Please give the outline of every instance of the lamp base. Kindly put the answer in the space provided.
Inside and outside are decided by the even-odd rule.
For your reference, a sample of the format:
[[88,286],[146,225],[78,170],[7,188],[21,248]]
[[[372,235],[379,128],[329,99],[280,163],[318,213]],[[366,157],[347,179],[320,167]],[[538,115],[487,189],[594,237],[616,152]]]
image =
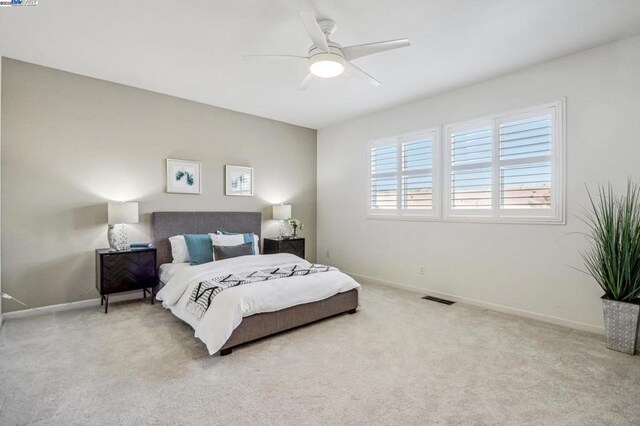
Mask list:
[[110,224],[108,226],[107,236],[109,244],[110,251],[114,251],[118,250],[118,242],[116,237],[115,226]]
[[278,233],[279,238],[283,239],[285,236],[285,221],[281,219],[279,229],[279,235]]
[[126,231],[122,225],[119,231],[119,237],[115,228],[118,225],[108,225],[108,230],[107,234],[109,245],[110,251],[117,251],[126,250],[130,249],[130,245],[127,242],[127,236]]

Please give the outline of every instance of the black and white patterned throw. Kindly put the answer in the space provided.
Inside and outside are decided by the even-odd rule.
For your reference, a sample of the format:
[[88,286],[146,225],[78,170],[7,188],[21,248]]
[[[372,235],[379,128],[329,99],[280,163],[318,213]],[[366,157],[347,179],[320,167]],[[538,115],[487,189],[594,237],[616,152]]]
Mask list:
[[298,265],[283,267],[274,267],[250,272],[246,272],[235,274],[229,274],[216,277],[200,282],[194,289],[186,306],[186,310],[200,319],[208,309],[214,297],[222,291],[228,288],[250,283],[297,276],[303,276],[318,273],[332,271],[338,271],[337,268],[325,265],[317,264],[312,264],[307,267]]

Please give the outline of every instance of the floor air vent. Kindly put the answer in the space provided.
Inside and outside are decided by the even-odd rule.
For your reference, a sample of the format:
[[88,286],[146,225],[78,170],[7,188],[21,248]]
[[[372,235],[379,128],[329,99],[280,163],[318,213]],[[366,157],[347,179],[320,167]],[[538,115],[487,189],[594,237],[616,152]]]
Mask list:
[[451,305],[455,303],[457,303],[456,302],[448,300],[435,297],[426,295],[428,296],[421,297],[423,299],[439,303],[447,305]]

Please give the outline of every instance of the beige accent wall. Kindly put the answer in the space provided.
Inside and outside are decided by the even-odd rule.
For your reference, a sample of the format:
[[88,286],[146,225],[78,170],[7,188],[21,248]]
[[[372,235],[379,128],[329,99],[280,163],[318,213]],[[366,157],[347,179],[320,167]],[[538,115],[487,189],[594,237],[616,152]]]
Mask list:
[[[601,290],[593,279],[575,269],[583,267],[579,251],[585,248],[584,225],[577,217],[588,202],[585,184],[594,189],[598,183],[612,182],[618,191],[623,191],[628,175],[640,180],[640,36],[606,45],[480,83],[384,111],[318,132],[318,262],[331,262],[347,271],[421,292],[455,298],[469,303],[593,331],[602,331]],[[534,225],[367,220],[367,140],[486,116],[554,101],[565,97],[566,101],[566,208],[568,213],[566,225]],[[422,265],[426,273],[419,274]]]
[[[150,241],[151,211],[263,211],[263,235],[277,235],[278,224],[270,219],[272,203],[292,203],[294,216],[303,222],[308,260],[315,260],[316,234],[316,131],[266,119],[4,58],[2,62],[2,227],[2,290],[35,307],[57,304],[98,297],[95,288],[94,249],[107,246],[106,203],[111,200],[132,200],[140,202],[141,224],[128,225],[129,241]],[[202,195],[165,194],[165,158],[202,161]],[[255,197],[230,197],[224,195],[224,164],[254,166]],[[3,305],[6,312],[22,308],[9,300]]]

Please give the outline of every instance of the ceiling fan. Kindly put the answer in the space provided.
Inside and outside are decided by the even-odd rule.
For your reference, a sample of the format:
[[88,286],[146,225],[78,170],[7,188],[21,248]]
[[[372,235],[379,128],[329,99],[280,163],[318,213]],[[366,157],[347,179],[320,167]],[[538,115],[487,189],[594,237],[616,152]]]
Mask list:
[[298,88],[303,91],[310,83],[314,76],[322,78],[334,78],[346,71],[348,75],[353,75],[368,81],[375,86],[380,86],[382,83],[355,65],[351,61],[355,59],[390,50],[409,46],[410,44],[407,38],[343,47],[339,44],[332,41],[328,38],[335,32],[337,25],[332,19],[322,19],[318,21],[313,13],[299,11],[299,16],[313,43],[308,52],[308,56],[284,55],[248,55],[244,57],[286,58],[307,59],[309,66],[309,72]]

